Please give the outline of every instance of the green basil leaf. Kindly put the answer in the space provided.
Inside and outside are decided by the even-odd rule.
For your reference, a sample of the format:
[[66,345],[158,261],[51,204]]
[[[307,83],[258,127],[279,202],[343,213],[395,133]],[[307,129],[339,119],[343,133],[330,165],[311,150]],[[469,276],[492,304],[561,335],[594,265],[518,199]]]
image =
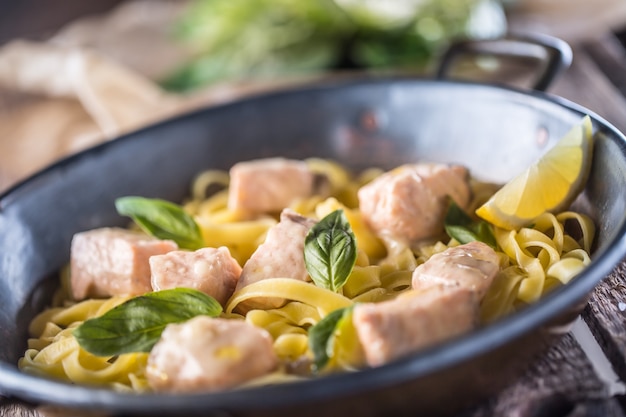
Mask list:
[[173,323],[180,323],[199,315],[204,315],[216,317],[221,313],[222,307],[215,299],[197,290],[186,288],[174,288],[145,294],[131,299],[115,307],[99,317],[87,320],[75,329],[73,333],[79,344],[83,349],[97,356],[111,356],[134,352],[149,352],[160,337],[162,332],[167,325]]
[[350,306],[333,311],[330,313],[309,329],[308,333],[309,339],[309,347],[314,356],[313,363],[313,371],[317,372],[321,371],[333,355],[334,345],[334,336],[337,328],[343,319],[350,319],[354,306]]
[[480,241],[490,246],[495,249],[498,246],[491,228],[488,223],[482,220],[474,220],[465,212],[451,199],[446,215],[444,223],[446,232],[449,236],[462,244],[468,243],[474,241]]
[[307,270],[312,279],[317,286],[337,292],[341,289],[347,280],[355,264],[357,255],[356,239],[349,223],[342,210],[336,210],[325,217],[310,230],[305,239],[304,258]]
[[116,208],[119,214],[131,217],[140,228],[150,235],[160,239],[166,239],[175,241],[180,248],[194,250],[198,249],[204,246],[204,241],[202,237],[200,229],[195,220],[178,205],[164,200],[130,196],[126,197],[118,198],[115,203]]

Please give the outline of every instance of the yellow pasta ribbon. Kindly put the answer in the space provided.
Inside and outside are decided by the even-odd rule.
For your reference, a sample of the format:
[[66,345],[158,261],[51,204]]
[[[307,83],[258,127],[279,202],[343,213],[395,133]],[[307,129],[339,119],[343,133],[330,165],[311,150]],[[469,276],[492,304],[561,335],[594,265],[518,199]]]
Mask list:
[[249,259],[252,254],[257,248],[262,241],[267,231],[277,223],[275,219],[270,218],[230,223],[213,223],[212,221],[199,217],[197,220],[205,242],[208,247],[214,247],[227,246],[232,256],[242,265]]
[[545,213],[536,220],[533,228],[523,228],[518,231],[511,231],[495,228],[495,235],[498,245],[509,258],[523,270],[526,275],[519,284],[518,293],[519,300],[528,303],[536,302],[545,292],[554,286],[555,282],[566,283],[577,274],[590,262],[587,250],[583,250],[575,239],[565,234],[565,221],[571,220],[577,222],[582,235],[581,239],[583,246],[590,247],[595,229],[593,223],[588,217],[578,213],[564,212],[556,216],[550,213]]
[[347,297],[352,299],[367,291],[381,286],[381,281],[380,276],[381,270],[380,266],[374,265],[363,266],[365,267],[356,266],[354,267],[343,288],[343,294]]
[[352,305],[352,301],[340,294],[318,287],[313,284],[289,278],[272,278],[259,281],[251,284],[237,291],[231,298],[227,304],[225,311],[227,314],[232,312],[242,302],[256,298],[279,298],[301,302],[316,307],[319,313],[322,317],[335,310]]

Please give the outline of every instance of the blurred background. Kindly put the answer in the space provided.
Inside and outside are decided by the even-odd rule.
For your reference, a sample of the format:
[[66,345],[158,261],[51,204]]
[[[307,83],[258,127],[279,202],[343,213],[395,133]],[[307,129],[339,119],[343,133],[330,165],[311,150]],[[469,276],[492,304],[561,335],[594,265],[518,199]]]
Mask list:
[[[325,77],[403,74],[431,77],[443,52],[453,42],[465,39],[496,39],[511,31],[551,34],[576,44],[611,32],[624,41],[626,37],[626,0],[185,0],[24,0],[18,1],[0,0],[0,191],[59,158],[153,122],[199,106],[223,102],[259,92],[296,85]],[[506,68],[489,61],[471,68],[496,70]],[[518,62],[514,68],[527,70]]]
[[497,37],[507,29],[502,1],[493,0],[257,0],[121,1],[117,0],[45,2],[30,0],[17,2],[3,1],[0,22],[0,44],[16,38],[46,39],[58,44],[93,48],[156,79],[162,87],[172,91],[188,91],[227,79],[242,79],[311,73],[339,69],[385,69],[423,71],[437,54],[451,39]]

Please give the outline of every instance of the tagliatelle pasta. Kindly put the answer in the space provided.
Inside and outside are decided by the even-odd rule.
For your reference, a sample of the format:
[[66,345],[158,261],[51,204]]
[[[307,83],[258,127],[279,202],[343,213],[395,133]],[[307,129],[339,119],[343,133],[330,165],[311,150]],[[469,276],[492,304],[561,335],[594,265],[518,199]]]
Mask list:
[[[484,320],[491,321],[515,310],[517,305],[535,302],[548,291],[558,285],[567,283],[574,276],[590,263],[591,242],[595,232],[595,226],[587,216],[573,212],[565,212],[558,215],[544,213],[531,228],[523,228],[518,231],[511,231],[495,228],[495,235],[499,246],[508,258],[509,265],[503,269],[483,300],[482,311]],[[565,224],[568,220],[576,223],[575,228],[579,230],[582,237],[577,241],[565,233]]]
[[[248,382],[244,386],[293,380],[302,377],[284,370],[310,355],[308,330],[331,312],[360,303],[375,303],[394,299],[410,289],[413,271],[432,256],[460,243],[447,237],[414,248],[398,246],[389,251],[381,239],[367,226],[359,211],[357,193],[360,187],[383,172],[374,168],[354,178],[345,168],[331,161],[313,159],[308,161],[311,169],[326,176],[330,181],[330,197],[317,195],[294,202],[290,208],[303,215],[320,219],[338,208],[343,210],[355,235],[359,252],[355,265],[340,293],[315,286],[311,283],[278,276],[251,284],[237,291],[226,304],[222,317],[234,320],[243,320],[268,331],[272,338],[275,352],[282,362],[280,370]],[[501,269],[480,305],[481,321],[487,323],[515,311],[524,305],[535,302],[554,287],[565,284],[591,261],[589,255],[595,231],[593,222],[585,215],[569,211],[555,215],[547,213],[538,218],[531,226],[511,231],[493,227]],[[72,335],[72,330],[88,319],[99,316],[128,299],[124,297],[74,302],[65,294],[60,305],[44,311],[33,320],[29,330],[32,337],[19,366],[24,372],[61,379],[72,383],[105,386],[118,390],[141,392],[150,390],[145,374],[148,353],[132,353],[111,357],[97,357],[83,350]],[[228,172],[209,171],[199,175],[192,185],[192,198],[182,207],[196,219],[207,247],[225,246],[242,266],[263,241],[269,229],[278,223],[274,216],[228,209]],[[359,369],[363,364],[363,353],[351,321],[338,324],[332,357],[324,372]],[[285,300],[278,308],[259,309],[247,306],[246,302],[257,297]],[[493,192],[493,187],[472,181],[475,201],[469,207],[476,207]],[[205,198],[206,189],[218,189]]]
[[120,391],[143,392],[149,390],[144,373],[148,353],[133,353],[121,355],[115,358],[94,356],[81,348],[71,332],[81,323],[90,318],[99,316],[128,299],[128,297],[114,297],[106,300],[88,300],[62,308],[54,308],[44,311],[32,322],[29,330],[31,334],[40,335],[36,338],[29,339],[29,347],[19,362],[19,368],[26,372],[41,376],[53,377],[70,382],[98,386],[105,385]]

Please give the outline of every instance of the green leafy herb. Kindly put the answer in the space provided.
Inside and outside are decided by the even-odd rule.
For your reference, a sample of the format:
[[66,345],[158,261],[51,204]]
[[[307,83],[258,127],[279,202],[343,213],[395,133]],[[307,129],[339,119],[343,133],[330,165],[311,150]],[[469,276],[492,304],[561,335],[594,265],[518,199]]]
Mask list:
[[333,311],[326,316],[315,325],[310,328],[308,333],[309,339],[309,347],[314,356],[313,365],[313,371],[318,372],[325,367],[333,354],[334,346],[334,336],[337,329],[343,319],[350,319],[354,306],[350,306]]
[[366,68],[399,69],[423,72],[451,39],[479,36],[493,36],[506,31],[506,19],[492,19],[486,27],[483,19],[475,19],[476,13],[499,17],[502,9],[499,1],[465,0],[442,1],[438,0],[408,1],[292,0],[192,0],[171,31],[178,39],[197,53],[161,83],[165,88],[177,91],[188,91],[211,83],[242,79],[267,77],[271,79],[286,75],[311,74],[341,68],[345,69]]
[[449,206],[444,222],[446,232],[450,237],[455,239],[462,244],[468,243],[474,241],[480,241],[496,249],[497,244],[491,228],[487,222],[474,220],[466,213],[451,199]]
[[160,239],[167,239],[175,241],[180,248],[194,250],[201,248],[204,244],[200,229],[192,216],[185,212],[180,206],[170,202],[158,199],[152,199],[130,196],[126,197],[118,198],[115,203],[116,208],[119,214],[128,216],[132,218],[142,230],[151,235]]
[[347,280],[355,264],[357,255],[356,244],[356,239],[349,223],[342,210],[336,210],[325,217],[311,229],[305,239],[304,256],[305,264],[310,276],[317,286],[337,292],[341,289]]
[[180,323],[199,315],[204,315],[215,317],[221,313],[222,307],[215,299],[197,290],[186,288],[177,288],[168,290],[157,291],[133,298],[115,307],[99,317],[87,320],[74,330],[73,334],[82,348],[91,353],[98,356],[111,356],[133,352],[149,352],[159,339],[164,328],[171,323]]

